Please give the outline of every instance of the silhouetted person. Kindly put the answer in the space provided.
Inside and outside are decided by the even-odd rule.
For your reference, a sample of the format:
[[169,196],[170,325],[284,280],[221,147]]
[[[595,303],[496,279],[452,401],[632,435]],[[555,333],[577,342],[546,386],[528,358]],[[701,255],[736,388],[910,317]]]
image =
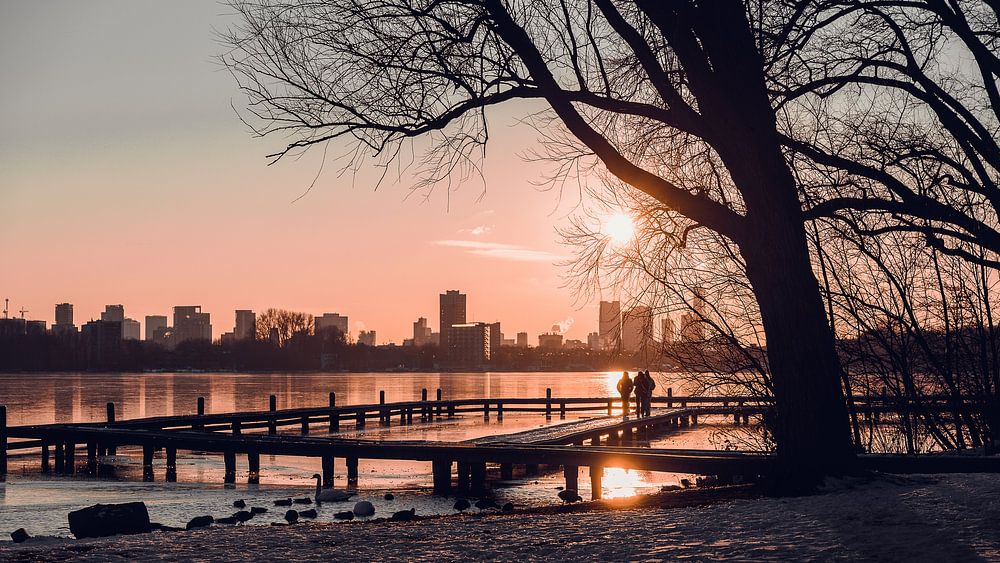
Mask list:
[[636,399],[636,405],[638,416],[643,417],[647,417],[651,415],[651,400],[653,389],[655,389],[655,383],[652,379],[648,371],[640,371],[634,379],[634,391]]
[[622,402],[622,410],[623,418],[627,418],[629,414],[629,405],[630,397],[635,386],[633,381],[629,376],[627,371],[624,371],[622,377],[618,382],[617,389],[621,396]]

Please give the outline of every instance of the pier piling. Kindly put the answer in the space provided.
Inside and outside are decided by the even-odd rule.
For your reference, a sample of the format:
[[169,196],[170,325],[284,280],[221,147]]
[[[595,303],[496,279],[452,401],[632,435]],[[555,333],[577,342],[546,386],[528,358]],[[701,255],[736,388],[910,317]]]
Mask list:
[[451,492],[451,482],[452,478],[451,474],[452,462],[449,460],[432,460],[433,486],[433,494],[444,496],[448,496]]
[[[205,400],[203,396],[199,396],[197,399],[197,415],[200,417],[204,416],[205,412]],[[198,430],[203,430],[204,425],[200,422],[193,425],[193,429]]]
[[260,484],[260,454],[256,451],[251,451],[247,453],[248,463],[248,484]]
[[143,481],[147,482],[151,482],[154,480],[153,469],[153,463],[154,447],[151,445],[143,445]]
[[546,419],[550,419],[552,410],[552,403],[551,399],[552,397],[552,393],[551,388],[546,388],[546,404],[545,411]]
[[358,482],[358,457],[348,457],[346,460],[347,470],[348,486],[356,486]]
[[[339,432],[339,422],[340,420],[339,413],[331,412],[329,419],[329,425],[328,432],[331,433]],[[329,407],[333,410],[336,406],[336,392],[329,392]]]
[[579,473],[579,467],[574,465],[564,466],[565,489],[572,490],[578,490],[579,485],[578,481]]
[[335,459],[332,455],[324,455],[322,458],[322,488],[333,488],[335,473],[334,469]]
[[177,478],[177,463],[176,458],[177,450],[173,447],[166,447],[166,474],[165,478],[167,482],[176,482]]
[[7,435],[7,420],[6,405],[0,405],[0,481],[4,481],[6,477],[8,464],[7,459],[7,444],[8,440]]
[[272,435],[276,434],[276,420],[273,414],[277,409],[276,400],[276,395],[269,395],[269,410],[272,414],[268,420],[268,433]]
[[224,484],[231,484],[235,483],[236,473],[236,455],[234,451],[226,451],[224,454],[224,463],[225,467]]
[[590,466],[589,472],[591,483],[591,496],[592,500],[601,500],[603,491],[602,490],[603,467],[599,466]]
[[[108,402],[106,406],[107,422],[109,426],[115,423],[116,419],[115,408],[114,402]],[[107,455],[112,456],[116,455],[116,448],[114,444],[109,444],[107,447]]]

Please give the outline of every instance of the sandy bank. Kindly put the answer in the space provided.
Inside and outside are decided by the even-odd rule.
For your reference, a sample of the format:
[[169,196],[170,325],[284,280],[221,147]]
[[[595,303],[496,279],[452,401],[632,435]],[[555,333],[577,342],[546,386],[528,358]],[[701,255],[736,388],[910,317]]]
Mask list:
[[624,504],[562,514],[552,511],[482,516],[467,515],[401,523],[303,524],[289,527],[253,528],[219,527],[190,532],[160,533],[95,540],[47,540],[0,547],[0,559],[11,561],[46,561],[66,559],[90,561],[203,560],[292,560],[296,561],[433,559],[444,560],[479,559],[521,560],[542,558],[587,560],[740,558],[754,560],[801,559],[842,560],[1000,560],[1000,475],[898,476],[835,482],[821,495],[791,498],[696,499],[667,495],[629,507]]

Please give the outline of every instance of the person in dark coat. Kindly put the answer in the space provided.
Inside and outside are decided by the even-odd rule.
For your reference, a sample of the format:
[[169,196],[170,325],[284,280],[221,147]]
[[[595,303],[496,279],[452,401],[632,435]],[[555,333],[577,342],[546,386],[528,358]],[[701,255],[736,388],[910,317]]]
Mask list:
[[634,379],[634,392],[636,404],[636,412],[638,417],[647,416],[645,412],[645,405],[649,388],[647,377],[643,371],[639,371]]
[[625,371],[622,376],[617,385],[617,389],[621,396],[622,404],[622,410],[623,418],[627,418],[630,410],[629,405],[631,395],[635,386],[627,371]]

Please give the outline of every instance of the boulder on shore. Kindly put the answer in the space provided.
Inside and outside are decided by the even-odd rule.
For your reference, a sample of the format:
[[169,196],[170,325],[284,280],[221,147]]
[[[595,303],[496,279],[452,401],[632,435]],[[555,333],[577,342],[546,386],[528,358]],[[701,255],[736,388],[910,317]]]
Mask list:
[[31,538],[30,536],[24,528],[19,528],[10,534],[11,538],[14,543],[21,543]]
[[146,506],[142,501],[118,504],[99,504],[71,512],[68,516],[70,530],[77,539],[93,537],[102,537],[123,534],[147,533],[151,531],[149,516]]
[[360,501],[355,504],[353,509],[353,513],[357,516],[361,517],[365,517],[374,515],[375,509],[371,502],[367,501]]

